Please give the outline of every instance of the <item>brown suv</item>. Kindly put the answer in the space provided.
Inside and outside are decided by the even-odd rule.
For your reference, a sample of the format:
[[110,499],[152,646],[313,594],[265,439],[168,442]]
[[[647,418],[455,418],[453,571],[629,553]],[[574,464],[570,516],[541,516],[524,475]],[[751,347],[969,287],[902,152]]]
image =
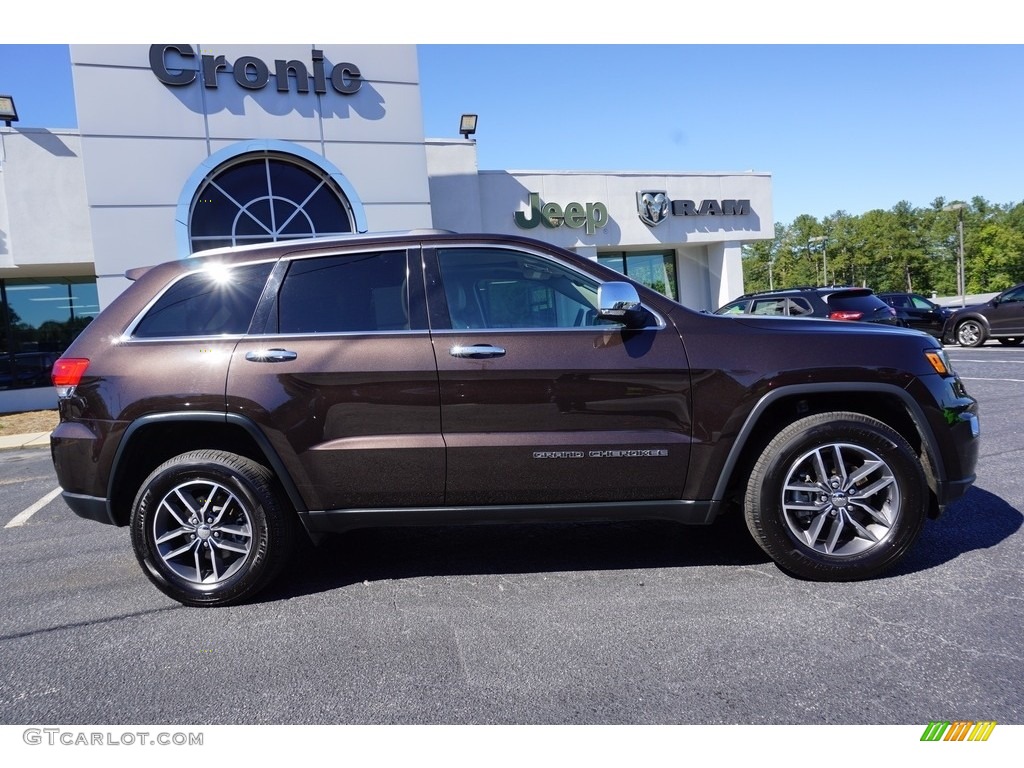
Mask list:
[[129,273],[134,283],[95,319],[53,367],[62,421],[52,435],[52,455],[65,501],[80,516],[130,528],[135,552],[149,578],[169,596],[191,605],[221,605],[248,599],[267,584],[289,557],[298,537],[378,525],[659,518],[701,525],[739,508],[754,538],[782,569],[804,578],[835,581],[871,577],[902,558],[926,519],[963,494],[973,481],[978,447],[977,409],[934,338],[888,326],[753,316],[718,316],[689,310],[589,259],[527,238],[429,231],[285,242],[218,251]]

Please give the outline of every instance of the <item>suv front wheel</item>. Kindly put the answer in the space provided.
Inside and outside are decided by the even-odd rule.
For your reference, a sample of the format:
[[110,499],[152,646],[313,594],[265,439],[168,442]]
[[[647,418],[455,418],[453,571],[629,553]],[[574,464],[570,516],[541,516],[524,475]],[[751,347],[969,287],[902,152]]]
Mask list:
[[812,415],[787,426],[768,444],[752,470],[746,491],[745,510],[747,526],[757,543],[784,570],[805,578],[822,581],[845,581],[872,577],[899,559],[918,537],[926,515],[927,485],[919,460],[907,440],[882,422],[858,413],[836,412]]
[[981,322],[973,319],[967,319],[958,324],[956,331],[956,340],[961,346],[970,347],[976,347],[984,344],[986,337],[985,329]]
[[289,558],[294,542],[294,522],[279,498],[271,471],[247,458],[223,451],[201,450],[179,455],[156,468],[144,482],[134,501],[131,518],[131,536],[136,555],[149,579],[168,596],[184,604],[196,606],[220,606],[244,601],[267,585]]

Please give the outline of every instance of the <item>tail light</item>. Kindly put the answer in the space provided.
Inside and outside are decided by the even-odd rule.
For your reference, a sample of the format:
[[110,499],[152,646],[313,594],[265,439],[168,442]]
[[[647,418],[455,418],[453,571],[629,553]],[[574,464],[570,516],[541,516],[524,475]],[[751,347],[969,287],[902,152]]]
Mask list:
[[851,310],[837,310],[830,312],[828,319],[854,321],[861,320],[863,316],[863,312]]
[[58,398],[70,397],[81,380],[89,364],[89,359],[79,358],[60,358],[54,364],[51,375],[52,382],[57,391]]

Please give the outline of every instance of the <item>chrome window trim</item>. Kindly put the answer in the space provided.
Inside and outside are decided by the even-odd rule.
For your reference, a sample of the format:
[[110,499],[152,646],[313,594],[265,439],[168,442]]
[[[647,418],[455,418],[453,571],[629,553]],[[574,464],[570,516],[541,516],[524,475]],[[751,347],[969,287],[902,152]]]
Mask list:
[[335,337],[375,336],[386,336],[397,335],[430,337],[430,332],[426,329],[405,329],[403,330],[372,330],[350,331],[331,331],[296,333],[246,334],[240,338],[244,340],[304,339],[323,339]]
[[245,338],[247,334],[227,334],[223,335],[183,336],[150,337],[142,338],[130,337],[122,335],[118,340],[119,344],[132,345],[140,344],[178,342],[187,343],[203,341],[207,342],[228,341],[236,341]]
[[610,325],[575,327],[549,327],[517,328],[473,328],[451,329],[437,329],[432,331],[433,334],[438,335],[450,336],[488,334],[507,334],[567,332],[569,333],[592,332],[604,333],[626,331],[636,332],[641,331],[661,331],[667,326],[646,326],[639,328],[629,328],[622,324],[615,323]]

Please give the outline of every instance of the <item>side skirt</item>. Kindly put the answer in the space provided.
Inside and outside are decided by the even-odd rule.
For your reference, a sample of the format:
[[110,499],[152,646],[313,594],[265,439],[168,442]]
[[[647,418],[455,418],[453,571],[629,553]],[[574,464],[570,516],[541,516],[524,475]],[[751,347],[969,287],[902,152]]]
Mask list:
[[310,511],[300,515],[309,533],[337,533],[358,528],[396,526],[419,526],[564,522],[586,522],[644,520],[666,520],[695,525],[708,525],[714,520],[712,501],[670,501],[660,501],[571,504],[484,506],[476,507],[446,507],[332,510],[324,511]]

